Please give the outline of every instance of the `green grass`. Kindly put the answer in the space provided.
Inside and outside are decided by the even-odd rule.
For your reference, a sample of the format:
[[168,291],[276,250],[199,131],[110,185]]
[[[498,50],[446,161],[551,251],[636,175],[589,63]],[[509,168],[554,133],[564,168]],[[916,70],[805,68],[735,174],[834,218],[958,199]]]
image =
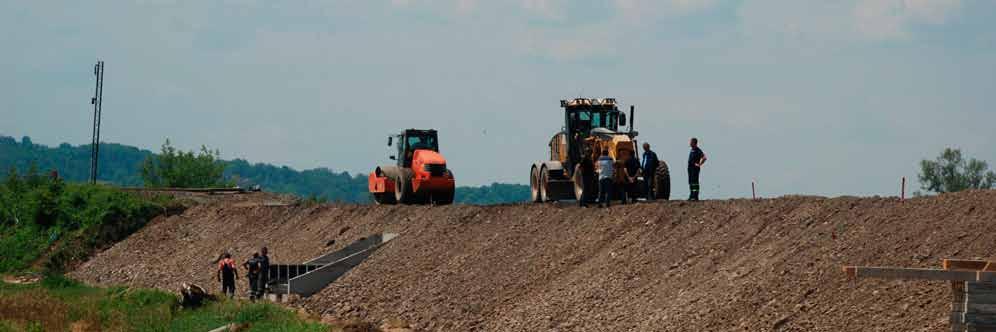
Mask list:
[[170,198],[163,196],[148,197],[125,192],[107,186],[65,182],[33,173],[23,176],[11,172],[5,181],[0,181],[0,248],[4,248],[4,254],[0,256],[0,273],[17,272],[28,270],[58,272],[75,263],[83,261],[96,250],[113,244],[140,229],[151,220],[176,204]]
[[28,285],[17,285],[0,283],[0,332],[13,331],[68,331],[73,323],[87,325],[95,330],[130,331],[207,331],[229,323],[248,323],[250,328],[246,331],[326,331],[330,328],[322,324],[300,320],[295,312],[270,303],[251,303],[229,300],[210,303],[198,309],[184,309],[179,307],[174,295],[156,290],[117,287],[103,288],[89,287],[60,276],[49,276],[39,283]]

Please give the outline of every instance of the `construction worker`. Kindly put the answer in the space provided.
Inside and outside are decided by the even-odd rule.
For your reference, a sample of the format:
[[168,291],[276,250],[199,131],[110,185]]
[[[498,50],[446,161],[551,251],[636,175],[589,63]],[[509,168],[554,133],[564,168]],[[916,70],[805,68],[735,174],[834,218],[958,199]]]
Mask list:
[[587,207],[587,203],[591,198],[591,193],[595,188],[594,184],[595,174],[594,164],[590,155],[586,153],[582,158],[579,165],[580,165],[582,193],[582,197],[578,201],[579,207]]
[[639,193],[643,189],[638,187],[638,183],[637,178],[640,171],[640,165],[635,155],[635,151],[631,152],[625,151],[622,157],[624,160],[624,167],[623,169],[625,173],[625,196],[624,201],[628,198],[631,202],[636,203]]
[[261,265],[259,253],[254,253],[251,259],[247,260],[243,265],[246,268],[247,272],[249,287],[249,296],[251,301],[255,301],[260,295],[259,281],[260,279]]
[[655,199],[655,193],[653,192],[656,170],[659,165],[659,160],[655,152],[650,149],[650,143],[644,143],[643,148],[644,152],[642,156],[641,166],[641,170],[644,180],[644,186],[643,190],[647,200],[651,201]]
[[699,177],[702,165],[706,162],[707,158],[705,154],[698,146],[698,139],[694,137],[690,139],[690,145],[691,149],[688,162],[688,172],[690,191],[689,201],[699,201],[700,188]]
[[268,247],[262,247],[260,251],[261,253],[260,260],[261,270],[259,283],[260,285],[260,296],[266,293],[268,286],[268,282],[270,265],[270,261],[268,255]]
[[237,269],[230,253],[226,252],[218,262],[217,280],[222,283],[222,294],[226,295],[230,298],[234,296],[235,292],[235,281],[238,277]]
[[610,201],[614,187],[614,160],[610,157],[607,149],[601,151],[601,156],[598,160],[599,186],[599,192],[598,197],[599,207],[608,207],[611,205]]

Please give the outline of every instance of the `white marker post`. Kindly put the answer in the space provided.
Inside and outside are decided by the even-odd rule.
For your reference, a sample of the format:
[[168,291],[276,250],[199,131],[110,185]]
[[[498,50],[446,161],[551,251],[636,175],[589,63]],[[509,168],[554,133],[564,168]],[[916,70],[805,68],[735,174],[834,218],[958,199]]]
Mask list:
[[752,198],[753,200],[757,200],[756,189],[756,180],[753,180],[752,178],[751,188],[752,186]]

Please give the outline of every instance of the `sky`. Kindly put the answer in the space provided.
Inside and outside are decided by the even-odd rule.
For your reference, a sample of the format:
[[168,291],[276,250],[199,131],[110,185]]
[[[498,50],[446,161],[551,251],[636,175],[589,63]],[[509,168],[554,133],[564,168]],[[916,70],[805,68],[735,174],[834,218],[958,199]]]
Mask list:
[[966,155],[996,163],[996,2],[964,0],[843,0],[837,1],[617,0],[595,1],[538,0],[170,1],[0,1],[0,135],[29,136],[39,144],[89,144],[94,62],[106,61],[102,140],[157,150],[167,137],[182,149],[218,148],[223,156],[305,169],[319,167],[362,174],[390,161],[386,137],[406,127],[439,129],[442,151],[461,186],[498,182],[527,184],[530,164],[549,156],[547,141],[564,125],[559,100],[576,97],[611,97],[636,108],[636,130],[672,168],[674,197],[687,195],[685,166],[690,136],[698,137],[709,159],[702,173],[703,198],[750,197],[750,183],[755,180],[760,195],[898,196],[902,176],[917,190],[918,160],[935,158],[945,147],[961,148]]

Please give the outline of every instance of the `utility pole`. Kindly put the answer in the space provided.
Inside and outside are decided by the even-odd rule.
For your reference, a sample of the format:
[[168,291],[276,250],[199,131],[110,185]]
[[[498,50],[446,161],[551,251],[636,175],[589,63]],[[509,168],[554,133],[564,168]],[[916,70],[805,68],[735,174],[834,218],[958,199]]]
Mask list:
[[91,98],[91,103],[94,107],[94,113],[92,135],[91,167],[90,182],[96,184],[98,173],[98,167],[100,136],[101,115],[102,97],[104,70],[104,62],[98,60],[94,67],[94,73],[96,80],[94,97]]

